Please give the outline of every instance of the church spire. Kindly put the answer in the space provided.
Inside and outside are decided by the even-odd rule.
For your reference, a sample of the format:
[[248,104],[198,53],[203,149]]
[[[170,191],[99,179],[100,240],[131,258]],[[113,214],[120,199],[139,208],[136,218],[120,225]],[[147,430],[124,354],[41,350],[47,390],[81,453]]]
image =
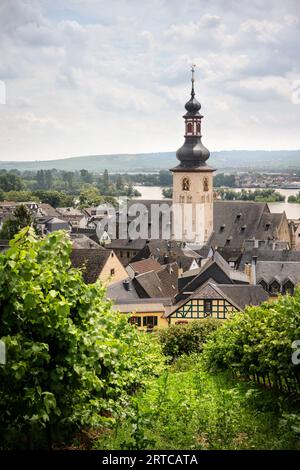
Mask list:
[[194,80],[195,82],[194,74],[196,65],[194,63],[191,67],[192,78],[191,79],[192,84],[191,97],[193,98],[195,97],[194,86]]
[[201,120],[203,117],[200,113],[201,105],[195,97],[195,65],[191,65],[191,80],[192,84],[191,93],[191,97],[185,105],[186,112],[183,117],[185,121],[185,141],[183,146],[176,152],[177,159],[181,162],[178,168],[197,168],[206,166],[206,161],[209,157],[210,153],[208,149],[204,147],[201,141]]

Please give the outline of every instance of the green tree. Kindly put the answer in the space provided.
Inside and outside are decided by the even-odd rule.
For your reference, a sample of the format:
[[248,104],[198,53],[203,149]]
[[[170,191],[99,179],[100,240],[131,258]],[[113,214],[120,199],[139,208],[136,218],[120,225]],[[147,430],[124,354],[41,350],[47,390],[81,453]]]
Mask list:
[[102,188],[103,194],[107,194],[109,190],[109,176],[108,171],[109,170],[105,169],[103,175],[103,181]]
[[80,178],[83,183],[92,183],[93,179],[92,174],[87,171],[89,170],[83,169],[81,170],[80,171]]
[[0,238],[10,240],[23,228],[27,226],[30,226],[33,222],[32,216],[30,211],[25,205],[21,204],[21,205],[17,206],[13,213],[3,224],[2,229],[0,233]]
[[52,170],[46,170],[44,174],[44,184],[46,189],[51,189],[53,184],[53,179]]
[[95,187],[91,185],[86,185],[85,187],[80,193],[79,197],[80,205],[83,206],[87,207],[93,205],[98,205],[102,203],[103,199],[100,194],[99,190]]
[[81,271],[72,268],[69,257],[73,245],[64,232],[57,231],[39,240],[30,229],[25,228],[16,236],[7,252],[0,254],[0,338],[7,346],[7,364],[0,368],[0,447],[40,448],[44,446],[51,447],[52,442],[67,435],[71,437],[71,432],[85,426],[92,427],[107,425],[114,420],[115,413],[125,410],[132,392],[161,370],[161,358],[157,353],[157,346],[145,335],[139,335],[135,327],[129,324],[127,316],[112,311],[110,302],[105,299],[105,289],[98,283],[88,285],[84,283]]
[[18,191],[22,189],[22,182],[21,177],[13,173],[8,173],[4,171],[2,171],[0,175],[0,189],[4,191],[4,192],[13,191]]
[[116,189],[119,191],[123,191],[124,189],[124,182],[122,176],[123,175],[118,174],[116,182]]

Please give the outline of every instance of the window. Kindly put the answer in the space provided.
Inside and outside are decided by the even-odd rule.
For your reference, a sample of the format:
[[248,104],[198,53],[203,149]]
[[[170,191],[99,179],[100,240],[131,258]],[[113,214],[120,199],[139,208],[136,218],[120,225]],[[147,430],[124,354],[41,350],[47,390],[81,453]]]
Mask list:
[[147,328],[151,329],[156,326],[157,326],[157,316],[144,316],[143,319],[143,326],[147,327]]
[[189,191],[190,189],[190,182],[189,178],[185,177],[184,177],[182,181],[182,190],[185,191]]
[[270,293],[275,294],[279,293],[280,291],[280,286],[278,282],[277,281],[273,281],[271,285],[270,286]]
[[191,122],[190,121],[187,125],[187,133],[192,133],[193,131],[193,126]]
[[209,190],[209,186],[208,179],[206,176],[203,180],[203,191],[207,191]]
[[110,276],[114,276],[115,274],[115,270],[113,267],[110,271]]
[[129,320],[131,324],[134,324],[138,326],[139,328],[141,325],[141,317],[132,316]]
[[212,314],[212,300],[208,299],[204,299],[204,316],[211,316]]
[[200,134],[201,129],[200,124],[200,122],[198,122],[197,125],[197,134]]

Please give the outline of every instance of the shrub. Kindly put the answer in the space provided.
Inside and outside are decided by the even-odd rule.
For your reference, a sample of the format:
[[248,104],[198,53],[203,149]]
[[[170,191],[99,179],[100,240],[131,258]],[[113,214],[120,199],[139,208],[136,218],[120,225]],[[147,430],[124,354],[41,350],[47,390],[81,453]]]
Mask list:
[[157,345],[145,335],[139,335],[135,328],[129,324],[127,316],[112,311],[111,305],[105,298],[105,290],[99,283],[88,285],[84,283],[81,272],[71,267],[70,259],[71,243],[64,232],[55,232],[42,239],[38,239],[27,226],[14,238],[8,251],[0,256],[0,338],[7,346],[7,364],[0,367],[0,447],[33,447],[50,446],[53,439],[57,442],[58,436],[79,428],[100,426],[111,421],[114,415],[130,400],[129,396],[152,376],[159,372],[162,361],[157,351]]
[[298,391],[300,383],[300,366],[292,363],[292,343],[300,338],[300,291],[296,290],[294,296],[281,296],[276,302],[266,303],[258,307],[249,307],[242,313],[235,313],[220,329],[213,333],[203,350],[203,358],[208,369],[215,370],[229,369],[243,376],[250,376],[255,380],[270,386],[274,386],[282,390],[293,391]]
[[220,325],[220,321],[215,319],[206,319],[202,320],[198,320],[190,322],[186,324],[172,325],[168,329],[162,330],[159,334],[160,341],[162,345],[162,349],[164,354],[171,357],[173,359],[183,354],[198,353],[202,351],[203,345],[210,334]]

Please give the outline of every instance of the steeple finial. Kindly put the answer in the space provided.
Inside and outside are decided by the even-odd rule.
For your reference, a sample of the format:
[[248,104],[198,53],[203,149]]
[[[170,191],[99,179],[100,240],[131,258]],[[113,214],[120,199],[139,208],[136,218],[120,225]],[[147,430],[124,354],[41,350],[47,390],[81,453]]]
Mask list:
[[191,67],[192,79],[191,77],[192,86],[191,95],[193,99],[195,97],[194,84],[195,80],[194,76],[195,70],[196,65],[194,64],[193,63]]

